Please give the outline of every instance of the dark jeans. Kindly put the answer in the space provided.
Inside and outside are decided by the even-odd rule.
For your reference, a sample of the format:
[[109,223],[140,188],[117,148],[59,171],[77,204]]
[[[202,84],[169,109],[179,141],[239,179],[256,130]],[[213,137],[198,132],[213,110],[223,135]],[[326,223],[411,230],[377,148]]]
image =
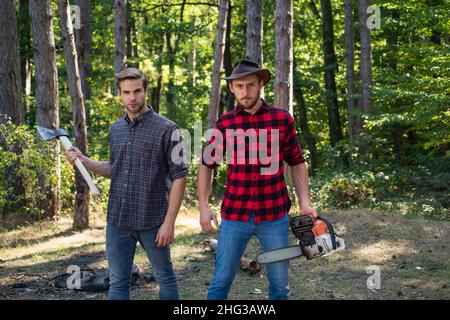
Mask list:
[[160,286],[159,297],[162,300],[178,300],[180,297],[178,283],[172,264],[170,256],[170,250],[169,246],[162,248],[157,248],[155,241],[159,226],[146,231],[133,231],[123,230],[108,224],[106,230],[106,250],[110,273],[110,279],[109,300],[126,300],[130,299],[130,284],[132,272],[132,268],[137,242],[138,240],[146,252],[152,267],[152,271],[156,280]]

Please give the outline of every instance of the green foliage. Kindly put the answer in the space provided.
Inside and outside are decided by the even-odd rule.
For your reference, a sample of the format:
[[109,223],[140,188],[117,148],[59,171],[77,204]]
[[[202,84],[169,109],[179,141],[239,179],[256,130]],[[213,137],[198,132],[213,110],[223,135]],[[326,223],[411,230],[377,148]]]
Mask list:
[[[36,142],[34,132],[25,125],[17,125],[7,122],[0,125],[0,132],[2,140],[2,145],[0,145],[0,213],[4,214],[7,211],[14,210],[19,207],[24,211],[35,216],[40,216],[42,212],[39,206],[39,202],[43,200],[44,194],[39,192],[41,186],[56,186],[57,184],[54,177],[47,175],[44,181],[41,172],[49,172],[53,161],[49,155],[49,151],[46,146]],[[19,191],[22,194],[14,194]]]

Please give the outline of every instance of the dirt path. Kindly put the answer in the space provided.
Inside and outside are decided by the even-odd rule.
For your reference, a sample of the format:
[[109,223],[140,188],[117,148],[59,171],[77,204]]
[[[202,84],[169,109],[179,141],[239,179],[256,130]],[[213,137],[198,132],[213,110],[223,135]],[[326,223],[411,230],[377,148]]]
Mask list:
[[[355,211],[323,212],[334,222],[336,232],[346,240],[346,250],[333,256],[310,261],[300,258],[290,261],[290,277],[291,299],[450,299],[450,250],[449,246],[450,222],[411,219],[392,213],[378,213],[359,210]],[[60,289],[53,286],[52,278],[72,265],[99,270],[107,267],[104,249],[104,219],[95,219],[93,228],[80,233],[71,231],[69,218],[56,221],[39,223],[0,233],[0,299],[106,299],[106,292],[94,293]],[[176,241],[172,248],[174,266],[178,275],[183,299],[204,299],[213,273],[214,257],[201,242],[210,236],[200,232],[196,213],[192,211],[180,215],[177,222]],[[229,299],[267,299],[268,291],[264,269],[255,275],[239,270],[230,293]],[[132,290],[132,298],[137,299],[158,299],[156,283],[142,279]],[[143,250],[139,246],[135,260],[146,280],[150,280],[151,270]],[[253,237],[246,251],[247,256],[254,259],[259,251],[257,240]],[[374,280],[372,290],[367,287],[368,277]],[[292,235],[291,242],[296,243]]]

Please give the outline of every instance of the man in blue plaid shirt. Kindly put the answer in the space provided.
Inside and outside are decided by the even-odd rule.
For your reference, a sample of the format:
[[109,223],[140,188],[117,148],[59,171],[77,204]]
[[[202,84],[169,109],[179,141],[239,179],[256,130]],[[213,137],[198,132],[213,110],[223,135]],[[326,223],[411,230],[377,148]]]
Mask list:
[[185,162],[173,161],[171,152],[180,141],[171,138],[178,135],[178,126],[173,122],[158,114],[146,103],[147,79],[139,69],[126,68],[116,75],[119,96],[125,108],[126,115],[114,122],[109,131],[110,155],[109,161],[95,161],[85,156],[75,147],[68,149],[65,154],[72,165],[78,157],[87,169],[97,174],[111,179],[107,216],[106,239],[106,250],[110,274],[109,300],[130,299],[130,284],[133,262],[138,240],[146,252],[156,279],[160,286],[159,298],[165,300],[174,300],[180,298],[177,278],[174,272],[170,256],[170,245],[174,240],[174,225],[184,194],[187,170]]

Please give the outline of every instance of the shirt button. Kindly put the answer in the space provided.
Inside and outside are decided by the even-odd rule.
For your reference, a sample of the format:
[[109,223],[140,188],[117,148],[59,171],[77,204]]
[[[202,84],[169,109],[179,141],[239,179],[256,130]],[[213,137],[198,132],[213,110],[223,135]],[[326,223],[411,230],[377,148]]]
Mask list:
[[122,199],[122,202],[125,202],[125,199]]
[[131,145],[131,142],[128,142],[128,145]]
[[125,173],[128,173],[130,171],[126,170]]

